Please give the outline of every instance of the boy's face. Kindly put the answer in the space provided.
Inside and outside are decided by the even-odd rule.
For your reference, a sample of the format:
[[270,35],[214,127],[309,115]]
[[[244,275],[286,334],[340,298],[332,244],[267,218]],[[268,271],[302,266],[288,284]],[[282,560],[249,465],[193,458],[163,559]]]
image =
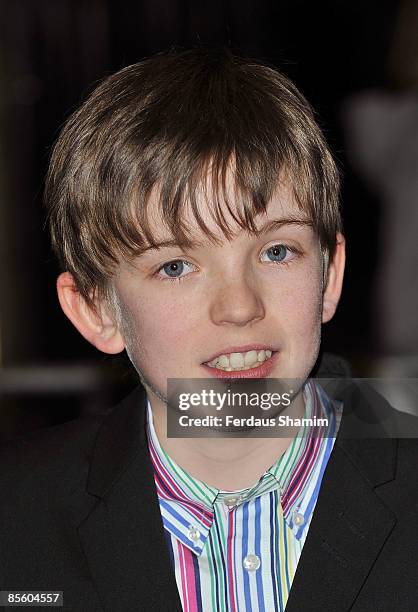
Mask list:
[[[234,225],[231,217],[226,217],[234,232],[234,237],[228,242],[211,218],[204,201],[200,202],[200,210],[206,224],[222,240],[219,245],[208,242],[189,251],[172,246],[146,252],[131,263],[122,263],[114,280],[114,287],[119,304],[121,318],[120,331],[129,354],[144,383],[164,396],[167,390],[167,378],[208,378],[214,371],[203,364],[216,355],[227,353],[229,348],[265,345],[275,352],[267,376],[276,378],[304,378],[308,376],[317,358],[320,342],[321,321],[332,317],[340,294],[344,262],[338,264],[331,293],[323,295],[323,281],[322,258],[318,238],[297,206],[290,189],[282,185],[270,202],[266,213],[256,218],[257,229],[274,220],[283,220],[283,224],[257,237]],[[161,228],[157,239],[163,241],[172,239],[160,223],[154,227]],[[205,242],[206,238],[195,224],[194,229],[198,241]],[[300,224],[286,223],[288,218],[301,220]],[[344,247],[342,236],[339,249]]]

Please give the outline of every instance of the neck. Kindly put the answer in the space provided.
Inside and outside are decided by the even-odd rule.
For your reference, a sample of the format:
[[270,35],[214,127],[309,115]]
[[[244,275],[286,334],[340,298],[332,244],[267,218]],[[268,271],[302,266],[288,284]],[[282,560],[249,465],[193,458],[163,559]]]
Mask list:
[[[273,465],[288,448],[297,432],[297,427],[292,433],[292,437],[255,438],[250,436],[243,438],[167,438],[167,409],[165,403],[147,390],[151,405],[155,431],[161,446],[164,450],[175,462],[192,476],[215,488],[228,491],[232,491],[246,488],[255,484],[266,470]],[[291,415],[295,418],[300,418],[304,415],[305,409],[302,393],[291,403]]]

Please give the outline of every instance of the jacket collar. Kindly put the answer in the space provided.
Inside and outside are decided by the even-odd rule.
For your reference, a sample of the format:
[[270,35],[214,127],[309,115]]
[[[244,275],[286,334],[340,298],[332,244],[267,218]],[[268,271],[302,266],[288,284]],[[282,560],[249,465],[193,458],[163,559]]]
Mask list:
[[144,389],[140,384],[119,404],[113,409],[103,422],[99,430],[95,443],[92,454],[87,484],[87,492],[98,497],[104,497],[121,475],[138,455],[143,456],[146,450],[145,418],[146,412],[146,394]]
[[352,372],[347,362],[340,357],[330,354],[324,354],[318,363],[315,372],[327,394],[334,399],[343,402],[343,415],[335,445],[340,447],[373,488],[393,479],[395,466],[397,442],[387,434],[394,431],[394,410],[385,399],[360,379],[354,380],[350,378]]
[[[388,403],[380,396],[363,386],[342,380],[351,373],[347,364],[339,358],[325,356],[317,370],[317,376],[322,378],[339,379],[339,384],[331,386],[333,398],[342,400],[344,404],[343,415],[335,445],[324,475],[315,511],[293,582],[285,612],[297,612],[302,609],[317,610],[347,610],[351,608],[389,535],[396,524],[396,517],[381,501],[377,492],[379,486],[393,479],[395,475],[397,441],[385,437],[384,419],[374,419],[376,409],[390,415],[392,410]],[[359,438],[359,432],[367,429],[367,422],[374,421],[373,438]]]
[[96,503],[90,513],[78,527],[80,542],[88,562],[89,568],[104,609],[119,612],[138,609],[182,611],[174,573],[171,564],[160,515],[159,506],[148,452],[145,442],[145,393],[141,387],[132,393],[107,416],[98,433],[92,456],[87,486],[88,493],[96,498]]

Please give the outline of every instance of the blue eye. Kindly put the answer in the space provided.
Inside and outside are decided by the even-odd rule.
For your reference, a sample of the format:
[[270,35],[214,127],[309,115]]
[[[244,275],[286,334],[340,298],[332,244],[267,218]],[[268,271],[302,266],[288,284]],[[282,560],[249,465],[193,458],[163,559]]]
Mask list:
[[278,263],[283,261],[286,257],[290,249],[286,246],[282,244],[275,244],[264,252],[270,257],[272,262]]
[[[160,267],[155,274],[160,280],[177,281],[181,281],[185,279],[193,269],[196,270],[196,267],[192,264],[185,260],[178,259],[167,262]],[[296,257],[301,256],[301,253],[298,249],[279,243],[270,247],[263,252],[263,258],[266,253],[269,259],[267,263],[286,264]],[[189,272],[187,269],[189,266]]]
[[[179,260],[174,260],[169,262],[168,262],[161,267],[157,272],[161,275],[163,279],[170,279],[174,280],[182,278],[183,271],[185,266],[192,266],[187,261]],[[163,276],[159,273],[164,272]]]

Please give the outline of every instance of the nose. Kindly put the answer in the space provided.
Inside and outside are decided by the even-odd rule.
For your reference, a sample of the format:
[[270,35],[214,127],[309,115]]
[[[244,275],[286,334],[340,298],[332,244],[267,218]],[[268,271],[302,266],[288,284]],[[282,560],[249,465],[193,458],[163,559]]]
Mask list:
[[210,315],[213,322],[219,325],[226,325],[245,326],[255,322],[264,318],[265,314],[265,309],[262,298],[260,288],[254,280],[244,274],[238,278],[221,278],[212,295],[210,306]]

